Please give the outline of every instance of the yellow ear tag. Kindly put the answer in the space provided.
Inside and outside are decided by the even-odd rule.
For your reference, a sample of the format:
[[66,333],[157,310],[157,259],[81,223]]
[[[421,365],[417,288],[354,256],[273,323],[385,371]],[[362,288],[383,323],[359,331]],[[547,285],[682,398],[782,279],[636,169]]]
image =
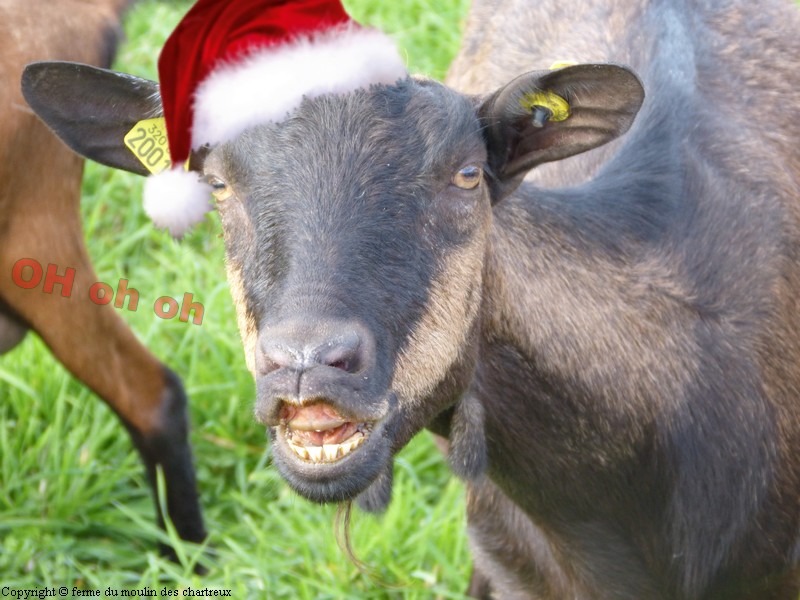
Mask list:
[[124,143],[150,173],[155,174],[170,168],[172,164],[168,146],[165,119],[161,117],[139,121],[124,137]]
[[566,120],[570,115],[570,108],[569,104],[565,99],[554,93],[549,91],[540,91],[526,94],[520,101],[522,107],[532,112],[538,107],[543,107],[549,110],[552,114],[548,120],[558,122]]
[[549,68],[549,70],[554,70],[576,65],[577,64],[575,61],[567,60],[560,60],[553,63]]

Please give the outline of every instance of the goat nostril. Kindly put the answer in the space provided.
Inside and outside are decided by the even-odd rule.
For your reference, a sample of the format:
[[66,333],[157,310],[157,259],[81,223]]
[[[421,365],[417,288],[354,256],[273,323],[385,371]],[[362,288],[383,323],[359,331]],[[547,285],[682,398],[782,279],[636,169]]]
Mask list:
[[279,341],[275,340],[270,340],[261,344],[256,351],[256,367],[259,373],[263,375],[267,375],[284,367],[292,367],[298,363],[292,351]]
[[351,372],[351,361],[345,359],[341,359],[336,361],[329,364],[330,367],[348,372]]
[[259,365],[259,370],[262,374],[266,375],[271,373],[279,369],[282,366],[269,358],[263,357]]
[[340,336],[326,343],[324,349],[320,349],[317,359],[318,363],[325,366],[350,373],[356,373],[361,367],[361,362],[362,344],[359,336],[353,333]]

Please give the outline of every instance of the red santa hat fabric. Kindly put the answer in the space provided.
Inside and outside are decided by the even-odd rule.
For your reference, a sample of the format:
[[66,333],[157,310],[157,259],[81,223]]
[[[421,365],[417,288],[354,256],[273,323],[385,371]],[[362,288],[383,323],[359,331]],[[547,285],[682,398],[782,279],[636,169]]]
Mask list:
[[392,41],[383,32],[362,27],[352,20],[338,0],[199,0],[182,20],[165,44],[159,59],[159,80],[173,169],[148,178],[145,190],[145,209],[157,225],[168,228],[173,235],[181,235],[211,208],[210,187],[200,181],[195,173],[182,169],[193,148],[230,141],[249,127],[286,118],[304,99],[330,93],[346,93],[375,83],[392,84],[407,75],[404,64]]

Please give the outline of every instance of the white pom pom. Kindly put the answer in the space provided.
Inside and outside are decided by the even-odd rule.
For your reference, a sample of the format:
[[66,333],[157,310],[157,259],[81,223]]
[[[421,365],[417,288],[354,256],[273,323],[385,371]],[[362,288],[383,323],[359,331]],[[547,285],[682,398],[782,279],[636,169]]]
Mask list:
[[180,237],[195,224],[201,221],[206,213],[213,209],[211,197],[212,187],[201,180],[196,172],[176,168],[146,178],[144,193],[144,210],[156,226],[168,229],[172,237]]

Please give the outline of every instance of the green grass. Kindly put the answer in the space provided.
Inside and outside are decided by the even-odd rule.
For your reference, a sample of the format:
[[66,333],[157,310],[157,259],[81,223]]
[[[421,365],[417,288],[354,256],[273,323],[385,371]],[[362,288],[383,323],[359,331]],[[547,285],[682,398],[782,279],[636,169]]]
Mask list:
[[[154,549],[164,535],[154,525],[154,511],[142,468],[126,433],[112,412],[62,368],[34,335],[0,362],[0,585],[15,588],[74,586],[96,589],[205,587],[231,589],[235,598],[461,598],[470,569],[464,526],[464,494],[427,434],[420,435],[397,459],[394,499],[387,513],[379,518],[355,512],[352,524],[353,549],[368,568],[363,574],[336,545],[334,530],[336,508],[312,505],[291,492],[271,466],[265,432],[252,418],[254,386],[246,367],[224,274],[221,229],[213,214],[180,243],[153,228],[141,210],[141,179],[94,164],[87,165],[82,206],[85,234],[99,279],[113,286],[123,277],[140,293],[140,309],[122,314],[143,342],[182,377],[190,398],[193,447],[209,538],[207,548],[183,547],[181,564],[164,561]],[[390,32],[402,47],[412,70],[441,78],[458,45],[459,24],[466,7],[465,0],[418,0],[400,3],[357,0],[345,3],[354,17]],[[191,3],[149,1],[140,2],[126,20],[127,41],[121,46],[116,68],[153,79],[159,47]],[[162,294],[181,298],[188,291],[206,308],[201,327],[155,317],[151,303]],[[192,574],[192,563],[203,550],[210,572],[202,578]]]

